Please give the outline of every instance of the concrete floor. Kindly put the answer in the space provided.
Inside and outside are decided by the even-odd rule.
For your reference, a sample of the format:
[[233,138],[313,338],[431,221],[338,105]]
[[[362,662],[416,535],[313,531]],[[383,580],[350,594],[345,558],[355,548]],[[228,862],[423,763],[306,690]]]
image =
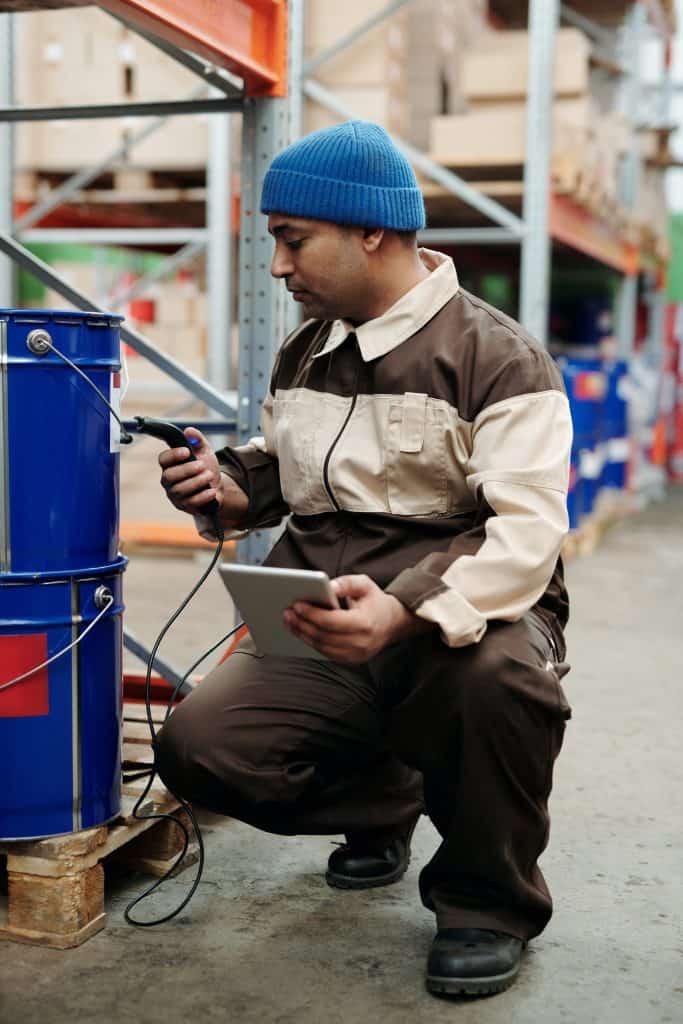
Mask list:
[[[5,1024],[130,1021],[134,1024],[171,1024],[187,1020],[242,1024],[355,1024],[388,1020],[395,1024],[460,1021],[464,1024],[672,1024],[683,1020],[682,850],[683,792],[680,751],[683,545],[683,492],[614,529],[594,554],[572,563],[567,571],[574,605],[569,637],[573,670],[565,684],[575,711],[557,769],[552,805],[554,827],[543,867],[556,900],[556,913],[547,931],[528,949],[518,983],[505,994],[473,1002],[436,1000],[423,989],[424,959],[433,933],[431,916],[420,905],[416,890],[417,873],[435,847],[435,832],[425,819],[417,830],[412,865],[402,884],[364,894],[329,890],[321,873],[331,847],[329,838],[277,839],[236,823],[204,815],[208,865],[197,895],[179,919],[156,929],[132,929],[123,920],[123,907],[144,885],[142,876],[110,879],[107,929],[80,948],[66,953],[4,943],[0,950],[0,1020]],[[134,559],[127,580],[127,600],[135,630],[148,639],[199,570],[197,561]],[[213,582],[166,648],[186,664],[230,622],[220,583]],[[189,872],[168,883],[163,895],[150,901],[154,914],[172,906],[187,889]]]

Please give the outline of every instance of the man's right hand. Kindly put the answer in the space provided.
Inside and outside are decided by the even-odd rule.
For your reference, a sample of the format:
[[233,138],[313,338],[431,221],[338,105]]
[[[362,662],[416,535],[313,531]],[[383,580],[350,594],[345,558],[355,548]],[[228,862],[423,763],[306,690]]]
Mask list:
[[193,515],[200,514],[202,507],[215,497],[220,509],[220,517],[224,526],[229,527],[243,519],[248,510],[248,498],[242,489],[226,475],[221,473],[218,461],[208,441],[198,429],[190,427],[184,431],[186,438],[199,442],[191,445],[196,461],[187,461],[190,447],[167,449],[159,454],[159,463],[162,469],[161,483],[175,508]]

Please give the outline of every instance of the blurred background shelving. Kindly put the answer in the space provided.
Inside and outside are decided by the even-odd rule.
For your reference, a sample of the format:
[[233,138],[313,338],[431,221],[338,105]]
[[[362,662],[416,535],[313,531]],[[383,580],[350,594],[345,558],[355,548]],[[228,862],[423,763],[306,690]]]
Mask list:
[[[279,329],[295,323],[296,313],[267,281],[267,239],[249,239],[262,273],[258,287],[245,287],[245,206],[254,206],[259,179],[248,139],[259,116],[266,157],[290,137],[334,123],[346,112],[378,121],[409,148],[423,188],[429,220],[424,242],[453,255],[463,285],[525,322],[563,365],[578,428],[570,512],[574,529],[593,516],[602,496],[610,508],[635,506],[660,495],[682,459],[678,322],[679,281],[676,218],[670,214],[683,151],[678,149],[675,4],[660,0],[527,3],[501,0],[305,0],[252,5],[251,37],[234,53],[237,28],[228,8],[214,40],[202,34],[212,5],[186,4],[180,25],[158,15],[165,4],[115,1],[95,5],[0,0],[14,72],[5,88],[10,106],[67,108],[82,104],[120,104],[126,117],[85,120],[67,115],[13,122],[0,131],[12,131],[13,236],[76,288],[107,308],[124,312],[132,329],[250,414],[223,426],[244,435],[254,429]],[[128,406],[208,420],[211,409],[158,361],[149,361],[130,346]],[[230,112],[141,116],[139,105],[172,98],[188,103],[217,96],[179,54],[232,75],[240,105]],[[12,301],[18,305],[64,305],[61,295],[23,270],[12,279]],[[283,71],[288,30],[288,79]]]

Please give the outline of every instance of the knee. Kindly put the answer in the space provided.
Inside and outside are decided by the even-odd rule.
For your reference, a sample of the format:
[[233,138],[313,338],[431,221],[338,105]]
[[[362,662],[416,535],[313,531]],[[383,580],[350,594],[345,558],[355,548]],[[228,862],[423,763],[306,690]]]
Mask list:
[[193,799],[195,795],[189,792],[190,771],[196,759],[196,753],[199,748],[199,742],[190,717],[184,714],[184,705],[180,704],[156,735],[154,747],[156,769],[161,779],[171,792],[186,799]]
[[286,738],[277,736],[272,724],[267,728],[260,715],[245,713],[244,709],[223,709],[221,715],[201,715],[192,705],[192,697],[178,706],[157,736],[156,747],[157,770],[162,780],[175,795],[271,831],[288,831],[279,826],[280,816],[293,806],[310,783],[311,768],[286,754]]
[[438,664],[433,665],[431,684],[432,700],[443,710],[446,717],[451,714],[468,716],[493,712],[505,702],[505,681],[508,670],[506,655],[500,650],[489,646],[472,645],[466,648],[445,651]]
[[505,680],[509,669],[507,656],[498,648],[489,645],[469,650],[458,674],[458,683],[461,690],[463,700],[472,708],[486,708],[499,706],[505,695]]

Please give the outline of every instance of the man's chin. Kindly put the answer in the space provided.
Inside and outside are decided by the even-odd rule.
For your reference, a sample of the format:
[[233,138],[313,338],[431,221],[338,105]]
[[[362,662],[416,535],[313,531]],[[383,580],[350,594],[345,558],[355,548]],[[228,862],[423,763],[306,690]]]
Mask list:
[[301,305],[305,319],[318,319],[325,320],[330,318],[325,310],[318,304],[311,300],[307,301],[303,301]]
[[311,295],[306,293],[298,293],[294,290],[291,290],[293,296],[298,294],[301,295],[306,294],[306,298],[295,298],[294,300],[301,308],[305,319],[312,319],[329,320],[337,318]]

